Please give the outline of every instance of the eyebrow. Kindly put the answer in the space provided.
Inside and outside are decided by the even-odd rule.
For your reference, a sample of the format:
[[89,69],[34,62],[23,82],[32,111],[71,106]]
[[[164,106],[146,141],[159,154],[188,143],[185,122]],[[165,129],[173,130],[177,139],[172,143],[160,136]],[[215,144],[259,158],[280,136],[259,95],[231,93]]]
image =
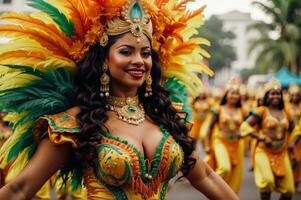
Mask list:
[[[121,45],[117,47],[120,48],[124,46],[130,48],[131,49],[135,49],[135,47],[130,45],[124,44]],[[144,49],[148,49],[149,47],[149,49],[152,47],[148,46],[145,46],[141,48]]]

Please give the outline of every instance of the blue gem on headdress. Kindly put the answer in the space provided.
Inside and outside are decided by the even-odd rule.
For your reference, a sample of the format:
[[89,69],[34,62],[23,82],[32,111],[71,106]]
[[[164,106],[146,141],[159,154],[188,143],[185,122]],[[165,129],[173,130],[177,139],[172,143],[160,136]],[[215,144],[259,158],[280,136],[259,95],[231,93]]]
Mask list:
[[136,2],[131,9],[130,13],[130,17],[132,21],[133,21],[138,18],[140,22],[141,20],[142,22],[143,14],[141,7],[138,2]]

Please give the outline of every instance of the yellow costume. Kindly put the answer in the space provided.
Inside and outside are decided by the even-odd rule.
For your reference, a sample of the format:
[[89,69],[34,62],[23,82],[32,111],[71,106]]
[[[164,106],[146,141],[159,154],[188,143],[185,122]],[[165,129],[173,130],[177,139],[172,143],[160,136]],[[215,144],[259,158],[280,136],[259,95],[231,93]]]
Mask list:
[[297,125],[301,116],[301,103],[300,103],[297,105],[293,104],[289,102],[286,102],[285,106],[285,110],[287,114],[291,120],[294,124],[295,125]]
[[216,167],[215,171],[225,180],[236,193],[238,193],[240,189],[242,179],[243,167],[243,160],[244,146],[243,141],[238,139],[239,134],[238,130],[244,118],[244,111],[240,108],[235,108],[235,114],[230,115],[224,105],[212,110],[215,116],[218,120],[215,125],[213,131],[212,142],[212,146],[214,154],[214,158],[206,158],[210,160],[214,159]]
[[[13,118],[9,121],[14,124],[14,132],[12,136],[0,150],[0,167],[9,168],[10,173],[19,174],[29,161],[40,141],[35,139],[45,135],[43,131],[48,129],[48,134],[51,141],[56,144],[70,142],[75,150],[77,146],[76,138],[81,131],[76,123],[74,117],[61,112],[69,109],[74,104],[74,72],[77,66],[94,46],[105,47],[110,38],[126,33],[133,33],[139,43],[142,33],[149,38],[152,49],[158,56],[164,80],[171,79],[176,79],[195,96],[198,88],[202,83],[197,74],[202,73],[213,75],[212,71],[205,63],[201,62],[204,57],[209,58],[210,54],[201,46],[211,44],[204,37],[192,37],[197,33],[197,29],[203,24],[203,7],[196,10],[187,12],[188,5],[192,0],[183,1],[173,0],[162,1],[158,0],[55,0],[51,1],[37,0],[28,0],[28,4],[38,11],[33,13],[4,13],[0,18],[5,23],[0,23],[0,35],[9,38],[8,43],[1,45],[0,50],[0,108],[4,108]],[[99,157],[95,160],[96,166],[92,168],[87,166],[83,169],[84,183],[87,189],[88,199],[164,199],[168,180],[174,176],[181,167],[183,160],[183,152],[181,148],[163,127],[161,127],[164,136],[157,151],[156,157],[150,161],[145,159],[137,149],[120,138],[114,137],[106,132],[99,133],[100,137],[97,149]],[[33,126],[38,119],[41,126]],[[8,166],[12,161],[14,166]],[[34,136],[33,132],[39,134]]]
[[301,119],[299,119],[299,121],[296,125],[290,136],[289,142],[290,144],[295,141],[296,141],[292,154],[292,159],[294,159],[294,163],[295,162],[293,166],[294,177],[294,181],[297,183],[301,182]]
[[[254,109],[253,115],[255,115],[260,119],[259,130],[259,134],[264,136],[265,134],[272,135],[278,139],[273,141],[270,147],[266,146],[263,142],[258,142],[255,148],[254,159],[254,173],[256,186],[263,192],[277,191],[281,193],[290,195],[294,193],[294,187],[293,176],[291,168],[287,150],[288,134],[289,122],[284,110],[283,113],[284,118],[280,120],[272,116],[267,107],[260,107]],[[241,126],[240,130],[243,137],[249,134],[255,132],[255,129],[246,122],[244,122]]]
[[[181,148],[175,141],[165,128],[161,127],[162,132],[164,136],[161,141],[155,157],[151,160],[145,159],[139,150],[132,145],[118,137],[112,136],[109,132],[105,132],[98,134],[103,138],[99,142],[97,149],[99,158],[95,159],[96,164],[95,169],[88,165],[83,169],[84,183],[87,190],[87,195],[89,200],[97,199],[116,199],[120,200],[125,199],[165,199],[166,191],[168,185],[168,181],[175,176],[180,169],[184,159],[184,154]],[[76,135],[78,134],[79,128],[75,121],[75,117],[64,112],[59,114],[43,117],[38,121],[35,130],[37,136],[45,131],[48,124],[48,134],[51,141],[56,144],[71,143],[74,148],[77,149]]]
[[206,118],[210,112],[210,106],[207,100],[198,100],[194,103],[193,108],[193,117],[192,119],[193,123],[194,123],[191,131],[190,134],[191,137],[196,140],[200,137],[201,137],[201,130],[202,126],[204,123]]

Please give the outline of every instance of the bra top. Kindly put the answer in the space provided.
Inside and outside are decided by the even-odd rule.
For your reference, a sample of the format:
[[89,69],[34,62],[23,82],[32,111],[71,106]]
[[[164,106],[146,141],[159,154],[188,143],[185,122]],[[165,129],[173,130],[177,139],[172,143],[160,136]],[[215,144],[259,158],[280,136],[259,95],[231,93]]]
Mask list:
[[283,115],[283,118],[281,119],[280,120],[271,115],[270,111],[267,108],[264,116],[262,120],[262,124],[263,130],[268,131],[272,131],[277,129],[284,130],[288,130],[289,126],[289,122],[287,117],[285,113],[285,112],[282,111]]
[[171,179],[180,169],[184,160],[184,153],[180,145],[176,143],[172,136],[168,132],[168,131],[161,126],[161,129],[163,136],[157,148],[155,157],[151,160],[145,159],[141,152],[136,147],[124,140],[118,137],[110,135],[110,133],[106,131],[103,132],[101,141],[97,147],[98,157],[96,161],[97,165],[94,171],[99,182],[105,185],[116,187],[130,186],[135,191],[147,197],[151,196],[157,191],[160,184]]
[[[166,129],[160,126],[163,136],[156,150],[155,157],[151,160],[146,159],[140,151],[134,146],[128,143],[127,141],[115,136],[112,136],[109,132],[105,131],[100,134],[99,142],[96,147],[98,155],[95,159],[94,166],[87,166],[83,168],[83,177],[89,199],[140,199],[164,199],[166,192],[169,180],[174,177],[181,168],[184,161],[184,153],[181,147],[173,138]],[[70,143],[74,149],[78,149],[78,144],[77,137],[80,132],[80,128],[74,116],[64,112],[56,114],[44,116],[37,120],[33,131],[36,137],[44,137],[46,132],[48,132],[49,140],[55,144],[59,144]]]
[[240,108],[236,108],[236,112],[230,114],[225,108],[226,107],[222,106],[220,107],[219,120],[219,125],[220,129],[224,130],[235,131],[239,130],[239,128],[243,120],[243,114]]

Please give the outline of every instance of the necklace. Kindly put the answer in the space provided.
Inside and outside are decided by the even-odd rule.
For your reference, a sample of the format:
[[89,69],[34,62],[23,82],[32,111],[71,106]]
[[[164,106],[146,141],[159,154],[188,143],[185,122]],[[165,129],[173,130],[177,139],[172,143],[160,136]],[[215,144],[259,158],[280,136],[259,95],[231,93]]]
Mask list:
[[106,98],[106,99],[108,103],[108,109],[115,112],[120,120],[124,121],[130,124],[137,125],[141,123],[145,120],[145,113],[143,107],[139,101],[138,96],[132,97],[125,97],[127,98],[110,96]]

